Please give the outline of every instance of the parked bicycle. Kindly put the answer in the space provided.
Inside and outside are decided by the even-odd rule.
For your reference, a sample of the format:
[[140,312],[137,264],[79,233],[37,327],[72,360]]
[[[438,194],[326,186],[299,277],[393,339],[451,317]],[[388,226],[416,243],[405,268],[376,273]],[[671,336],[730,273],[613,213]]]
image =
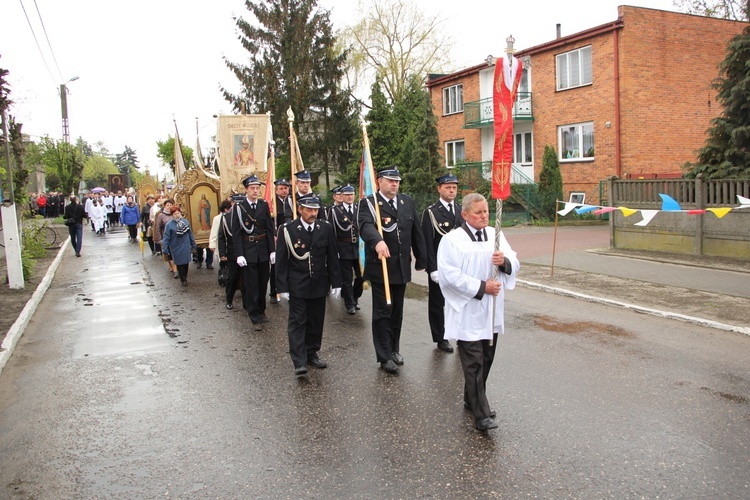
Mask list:
[[[23,224],[22,233],[31,238],[33,241],[37,241],[44,245],[46,249],[54,248],[57,241],[57,233],[50,225],[49,221],[46,219],[39,219],[35,218],[27,220]],[[0,225],[0,247],[4,247],[4,228]]]

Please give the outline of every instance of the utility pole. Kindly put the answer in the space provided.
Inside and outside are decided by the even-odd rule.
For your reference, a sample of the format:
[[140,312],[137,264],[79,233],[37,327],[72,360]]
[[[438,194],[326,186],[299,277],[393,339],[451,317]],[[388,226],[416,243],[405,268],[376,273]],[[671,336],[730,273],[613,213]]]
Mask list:
[[2,218],[4,243],[9,285],[11,289],[23,289],[25,285],[21,257],[21,244],[16,207],[14,199],[13,178],[10,150],[10,137],[8,126],[7,111],[2,110],[2,122],[3,136],[5,140],[5,152],[8,192],[8,198],[3,197],[0,213]]

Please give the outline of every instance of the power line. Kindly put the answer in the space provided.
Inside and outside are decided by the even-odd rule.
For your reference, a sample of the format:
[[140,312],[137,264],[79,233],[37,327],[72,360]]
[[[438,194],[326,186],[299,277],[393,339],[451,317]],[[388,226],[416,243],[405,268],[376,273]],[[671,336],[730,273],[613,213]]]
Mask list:
[[29,18],[22,0],[19,0],[19,4],[20,3],[28,24],[31,32],[44,64],[53,82],[57,85],[57,83],[47,63],[42,50],[40,46],[32,25]]
[[60,70],[56,57],[47,33],[46,28],[44,23],[40,12],[36,0],[34,0],[34,4],[42,27],[49,48],[54,62],[58,71],[60,77],[60,81],[64,81],[65,78]]

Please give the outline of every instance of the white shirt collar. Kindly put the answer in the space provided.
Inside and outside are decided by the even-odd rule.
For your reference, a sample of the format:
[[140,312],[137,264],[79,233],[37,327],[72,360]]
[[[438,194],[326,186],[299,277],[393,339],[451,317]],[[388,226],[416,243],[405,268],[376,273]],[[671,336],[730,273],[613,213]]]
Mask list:
[[313,227],[314,230],[314,222],[313,224],[309,224],[307,223],[302,219],[300,219],[301,222],[305,231],[308,231],[310,227]]

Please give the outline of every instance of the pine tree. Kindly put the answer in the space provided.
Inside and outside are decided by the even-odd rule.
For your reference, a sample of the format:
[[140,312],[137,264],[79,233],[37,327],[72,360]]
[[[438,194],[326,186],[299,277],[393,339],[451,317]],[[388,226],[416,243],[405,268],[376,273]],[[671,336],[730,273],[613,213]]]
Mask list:
[[338,50],[328,11],[317,8],[317,0],[262,0],[244,3],[257,22],[248,22],[240,17],[236,19],[242,45],[249,53],[249,65],[224,61],[241,83],[241,92],[235,95],[222,87],[224,98],[232,104],[236,112],[257,113],[271,112],[277,151],[288,154],[288,125],[286,111],[290,106],[295,115],[295,125],[305,166],[317,165],[319,171],[329,165],[341,168],[344,147],[354,134],[353,130],[341,129],[341,123],[348,124],[347,118],[352,112],[349,91],[340,87],[344,75],[347,52]]
[[694,178],[701,173],[704,179],[750,179],[750,64],[750,26],[728,43],[727,56],[721,65],[719,78],[714,82],[714,86],[718,91],[717,100],[723,107],[722,114],[712,120],[705,146],[698,152],[698,162],[686,165],[687,177]]

